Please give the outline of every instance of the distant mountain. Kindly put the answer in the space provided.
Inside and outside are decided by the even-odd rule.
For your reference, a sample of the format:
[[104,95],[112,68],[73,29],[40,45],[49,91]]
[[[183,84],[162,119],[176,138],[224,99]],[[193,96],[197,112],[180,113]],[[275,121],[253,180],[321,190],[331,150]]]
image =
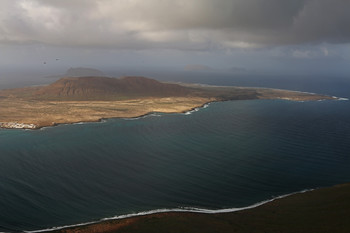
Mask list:
[[81,100],[86,99],[92,99],[96,100],[103,99],[113,99],[135,97],[156,97],[179,96],[187,96],[190,92],[189,88],[175,84],[162,83],[153,79],[142,77],[124,77],[117,79],[118,78],[100,77],[68,77],[66,78],[62,78],[52,84],[38,88],[32,95],[34,98],[55,99],[59,98],[62,99],[77,99]]
[[214,70],[210,67],[205,65],[195,64],[188,64],[190,65],[186,65],[184,69],[186,70],[184,71],[210,71]]
[[48,100],[51,101],[75,101],[79,100],[96,101],[108,101],[134,99],[138,98],[141,99],[165,97],[185,97],[190,99],[193,97],[205,98],[212,101],[240,100],[257,99],[282,99],[302,101],[311,100],[338,99],[336,97],[326,96],[301,92],[264,88],[255,88],[212,86],[197,84],[177,84],[163,83],[153,79],[135,76],[116,78],[88,76],[90,77],[68,77],[62,78],[52,84],[45,86],[26,87],[22,88],[0,90],[0,100],[11,101],[17,100],[42,101]]
[[105,75],[102,71],[95,69],[89,68],[80,67],[76,68],[71,68],[67,70],[64,76],[67,77],[76,77],[93,76],[105,76]]
[[229,72],[240,73],[246,73],[249,71],[246,69],[247,68],[234,66],[232,67],[228,70]]
[[101,76],[106,76],[103,72],[97,69],[80,67],[76,67],[78,68],[70,68],[64,73],[66,74],[59,74],[46,76],[43,78],[52,79],[58,79],[64,77],[81,77],[94,76],[103,77]]

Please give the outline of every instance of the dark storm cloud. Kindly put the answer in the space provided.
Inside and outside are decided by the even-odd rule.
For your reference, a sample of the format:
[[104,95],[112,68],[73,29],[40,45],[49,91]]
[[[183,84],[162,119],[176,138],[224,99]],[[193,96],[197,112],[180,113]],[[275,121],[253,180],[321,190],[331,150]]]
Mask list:
[[314,41],[318,42],[323,41],[335,43],[348,43],[350,39],[350,32],[349,28],[350,24],[350,1],[346,0],[317,0],[319,1],[314,0],[306,4],[295,19],[292,30],[293,34],[294,42]]
[[75,0],[0,0],[0,43],[21,43],[36,42],[64,46],[109,47],[118,48],[164,48],[187,49],[199,49],[240,47],[245,48],[280,45],[312,43],[348,43],[350,39],[350,0],[295,0],[291,1],[273,0],[175,0],[171,1],[153,0],[103,0],[97,1]]

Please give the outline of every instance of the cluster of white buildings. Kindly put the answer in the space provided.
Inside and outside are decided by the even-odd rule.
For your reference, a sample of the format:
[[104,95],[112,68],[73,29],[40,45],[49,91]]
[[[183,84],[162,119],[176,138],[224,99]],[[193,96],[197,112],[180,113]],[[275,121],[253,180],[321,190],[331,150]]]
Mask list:
[[0,122],[0,128],[5,128],[22,129],[35,129],[38,127],[34,124],[29,124],[14,122]]

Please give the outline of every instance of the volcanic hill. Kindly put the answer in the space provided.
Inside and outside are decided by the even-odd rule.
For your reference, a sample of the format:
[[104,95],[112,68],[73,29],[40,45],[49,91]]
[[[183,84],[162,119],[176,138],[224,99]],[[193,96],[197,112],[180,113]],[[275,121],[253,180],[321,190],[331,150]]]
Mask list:
[[123,117],[136,117],[153,112],[174,113],[185,112],[213,101],[263,99],[282,99],[302,101],[311,100],[338,99],[335,97],[292,91],[263,88],[228,87],[211,86],[198,84],[176,84],[164,83],[144,77],[125,77],[121,78],[97,77],[65,77],[49,85],[4,90],[0,90],[0,128],[20,128],[37,129],[46,126],[51,126],[64,123],[69,123],[99,121],[106,118]]
[[94,77],[64,77],[55,82],[50,85],[30,88],[17,89],[3,91],[1,95],[12,95],[20,97],[28,97],[32,99],[47,100],[113,100],[146,97],[171,97],[186,96],[190,94],[190,88],[175,84],[163,83],[153,79],[142,77],[124,77],[120,78],[100,77]]

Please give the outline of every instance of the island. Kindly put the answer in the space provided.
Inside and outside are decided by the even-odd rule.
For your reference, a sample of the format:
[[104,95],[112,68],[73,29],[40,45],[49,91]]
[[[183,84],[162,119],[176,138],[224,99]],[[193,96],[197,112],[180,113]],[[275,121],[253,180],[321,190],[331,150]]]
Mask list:
[[37,129],[48,126],[54,126],[59,124],[85,122],[97,122],[109,118],[129,118],[142,116],[153,112],[170,113],[177,113],[186,112],[212,102],[234,100],[273,99],[281,99],[297,101],[324,100],[338,99],[335,97],[303,92],[277,89],[225,86],[214,86],[198,84],[167,83],[144,77],[138,77],[132,76],[117,78],[94,76],[86,77],[64,77],[49,85],[2,90],[0,90],[0,128]]

